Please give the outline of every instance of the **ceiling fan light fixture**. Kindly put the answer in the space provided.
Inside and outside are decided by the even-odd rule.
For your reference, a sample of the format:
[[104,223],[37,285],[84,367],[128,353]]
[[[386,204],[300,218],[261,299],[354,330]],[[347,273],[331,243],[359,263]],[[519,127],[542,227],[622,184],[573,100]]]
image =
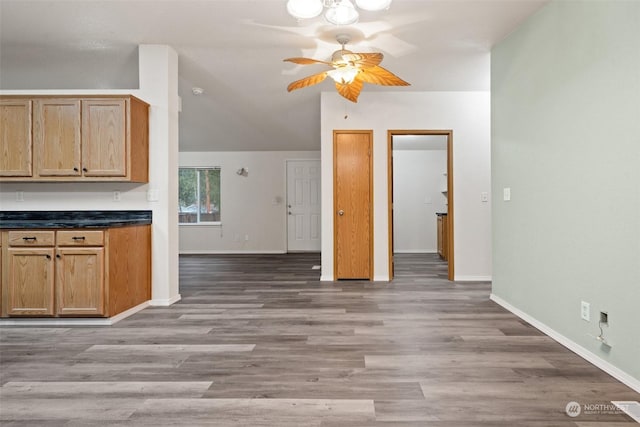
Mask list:
[[333,70],[328,71],[327,73],[336,83],[345,84],[351,84],[354,80],[360,70],[354,66],[348,65],[346,66],[337,68]]
[[359,18],[359,14],[350,0],[335,0],[326,12],[325,15],[326,20],[332,24],[337,25],[350,25],[356,23]]
[[288,13],[296,18],[301,19],[307,19],[316,17],[320,15],[324,9],[324,5],[322,0],[288,0],[287,5],[287,9]]
[[356,5],[360,8],[364,10],[371,11],[377,11],[384,10],[389,8],[392,0],[356,0]]

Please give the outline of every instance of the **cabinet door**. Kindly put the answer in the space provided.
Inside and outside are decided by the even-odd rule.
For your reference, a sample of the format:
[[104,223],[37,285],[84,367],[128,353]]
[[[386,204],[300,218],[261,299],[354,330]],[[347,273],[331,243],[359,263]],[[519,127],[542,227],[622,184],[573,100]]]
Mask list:
[[54,275],[53,248],[31,248],[27,249],[17,248],[8,248],[7,295],[7,315],[12,316],[54,316]]
[[28,177],[32,176],[32,135],[31,131],[32,125],[32,105],[30,100],[20,99],[12,99],[8,100],[0,100],[0,176],[11,177]]
[[80,101],[76,99],[39,99],[34,101],[34,143],[37,161],[36,176],[81,176],[81,156]]
[[58,316],[74,316],[85,315],[100,316],[104,315],[104,248],[65,248],[56,250],[56,276],[57,312]]
[[127,139],[126,116],[126,101],[122,99],[89,99],[82,102],[82,144],[83,149],[82,153],[84,176],[98,177],[102,176],[119,177],[127,176],[127,164],[126,160],[128,143]]

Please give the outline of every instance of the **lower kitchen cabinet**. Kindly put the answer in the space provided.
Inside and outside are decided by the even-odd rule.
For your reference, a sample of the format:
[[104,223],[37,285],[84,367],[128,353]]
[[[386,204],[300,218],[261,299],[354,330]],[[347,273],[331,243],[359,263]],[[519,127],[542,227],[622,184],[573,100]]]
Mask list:
[[57,298],[56,305],[56,313],[60,316],[103,316],[105,312],[104,301],[104,248],[81,248],[61,248],[56,250],[56,281],[55,285]]
[[7,254],[7,277],[4,295],[6,299],[6,313],[10,316],[54,316],[54,275],[53,248],[14,248],[10,247]]
[[2,232],[2,317],[111,317],[149,300],[151,296],[151,234],[150,225],[138,225],[95,230],[78,229],[70,230],[14,230]]

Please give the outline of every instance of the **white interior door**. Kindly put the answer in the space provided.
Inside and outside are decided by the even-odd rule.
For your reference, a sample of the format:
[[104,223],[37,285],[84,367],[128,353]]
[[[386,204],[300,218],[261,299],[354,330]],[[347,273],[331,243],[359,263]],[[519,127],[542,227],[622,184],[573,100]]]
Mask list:
[[320,214],[321,210],[320,201],[320,160],[288,160],[287,165],[287,198],[288,238],[288,251],[320,251],[321,246],[320,233]]

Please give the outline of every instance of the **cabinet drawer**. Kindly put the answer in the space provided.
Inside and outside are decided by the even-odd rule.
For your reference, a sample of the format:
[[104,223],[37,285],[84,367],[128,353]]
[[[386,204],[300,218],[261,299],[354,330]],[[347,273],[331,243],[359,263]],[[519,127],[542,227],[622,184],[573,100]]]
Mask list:
[[18,231],[9,231],[9,236],[8,240],[9,246],[37,246],[41,247],[46,246],[54,246],[55,240],[54,231],[43,231],[41,230],[37,231],[22,230]]
[[104,246],[104,231],[100,230],[65,230],[63,231],[57,231],[57,242],[58,246]]

